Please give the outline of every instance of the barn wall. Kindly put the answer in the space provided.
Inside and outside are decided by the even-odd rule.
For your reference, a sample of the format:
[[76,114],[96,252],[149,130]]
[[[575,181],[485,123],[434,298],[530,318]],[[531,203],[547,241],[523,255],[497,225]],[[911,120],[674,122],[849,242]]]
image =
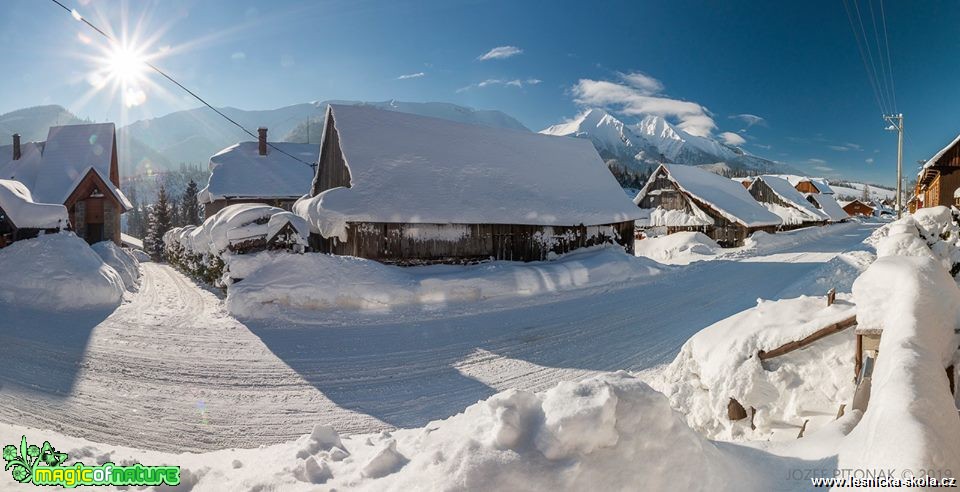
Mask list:
[[392,223],[350,223],[347,230],[348,238],[346,242],[322,238],[316,235],[311,238],[312,248],[321,252],[354,256],[403,265],[430,263],[459,263],[481,261],[489,259],[521,261],[536,261],[548,259],[551,253],[559,254],[594,245],[609,243],[621,244],[627,252],[633,253],[633,221],[595,226],[551,226],[484,224],[414,224]]
[[[120,245],[120,216],[122,212],[122,206],[108,189],[106,183],[92,170],[73,191],[64,204],[68,208],[70,222],[77,235],[94,243],[99,238],[87,238],[86,226],[90,224],[103,224],[103,239],[112,240],[115,244]],[[90,196],[96,187],[104,197],[95,198]]]
[[323,142],[312,194],[314,196],[325,190],[337,187],[351,187],[351,177],[340,147],[339,139],[332,113],[328,113],[328,119],[325,125]]
[[844,211],[850,215],[872,216],[874,211],[872,208],[861,203],[857,202],[852,202],[843,207]]

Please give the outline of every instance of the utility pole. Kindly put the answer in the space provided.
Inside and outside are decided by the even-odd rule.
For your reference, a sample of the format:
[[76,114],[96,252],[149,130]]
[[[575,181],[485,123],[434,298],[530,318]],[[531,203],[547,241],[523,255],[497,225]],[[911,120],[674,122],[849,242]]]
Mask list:
[[885,130],[898,132],[898,146],[897,169],[897,215],[898,219],[902,217],[902,161],[903,139],[903,113],[893,115],[883,115],[884,119],[891,124]]

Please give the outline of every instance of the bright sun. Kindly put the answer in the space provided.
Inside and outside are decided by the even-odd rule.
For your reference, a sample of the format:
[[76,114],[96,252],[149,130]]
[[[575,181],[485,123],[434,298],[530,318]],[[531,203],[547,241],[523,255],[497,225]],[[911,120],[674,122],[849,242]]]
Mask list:
[[130,47],[115,45],[108,54],[104,61],[104,69],[108,77],[119,83],[122,88],[138,82],[144,77],[147,68],[143,55]]

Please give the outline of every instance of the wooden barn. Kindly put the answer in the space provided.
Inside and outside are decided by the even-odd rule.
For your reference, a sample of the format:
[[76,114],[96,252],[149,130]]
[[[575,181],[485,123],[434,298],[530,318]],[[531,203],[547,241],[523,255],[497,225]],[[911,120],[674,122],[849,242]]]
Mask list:
[[107,240],[120,244],[120,215],[131,208],[130,203],[119,189],[120,180],[115,130],[113,123],[58,126],[51,127],[45,142],[21,144],[19,135],[14,135],[12,146],[0,147],[0,153],[10,156],[10,160],[0,163],[0,179],[11,179],[22,183],[30,192],[35,203],[62,204],[67,208],[72,231],[91,244]]
[[914,208],[922,208],[940,206],[945,206],[949,207],[960,203],[960,198],[957,192],[960,187],[960,149],[960,134],[954,140],[925,162],[918,175],[915,192],[918,199]]
[[362,106],[330,105],[327,110],[317,169],[309,195],[296,204],[295,211],[311,224],[311,247],[321,252],[357,256],[395,264],[413,264],[439,262],[469,262],[490,259],[525,261],[543,260],[582,247],[615,242],[631,253],[633,249],[634,220],[640,216],[588,140],[472,125]]
[[637,221],[637,226],[653,234],[693,231],[702,232],[724,247],[734,247],[743,245],[743,241],[752,233],[760,230],[772,233],[781,225],[782,219],[759,204],[741,184],[705,170],[693,166],[661,164],[635,198],[634,202],[643,212],[642,218]]
[[64,205],[35,203],[28,189],[21,182],[10,180],[0,179],[0,248],[4,247],[12,242],[25,239],[36,238],[41,232],[48,233],[53,233],[67,228],[69,223],[67,211]]
[[875,214],[876,210],[872,204],[866,203],[859,200],[853,200],[841,204],[844,211],[851,216],[872,216]]
[[765,175],[754,178],[747,191],[759,202],[770,211],[780,217],[782,222],[780,230],[789,230],[798,228],[825,224],[830,218],[812,203],[787,180],[778,176]]
[[309,192],[314,170],[307,164],[316,162],[319,151],[319,144],[276,142],[267,143],[267,129],[260,127],[257,141],[241,142],[225,149],[211,157],[209,163],[210,177],[206,186],[198,193],[198,201],[204,207],[205,217],[210,217],[226,206],[241,203],[255,203],[275,206],[289,211],[297,200]]

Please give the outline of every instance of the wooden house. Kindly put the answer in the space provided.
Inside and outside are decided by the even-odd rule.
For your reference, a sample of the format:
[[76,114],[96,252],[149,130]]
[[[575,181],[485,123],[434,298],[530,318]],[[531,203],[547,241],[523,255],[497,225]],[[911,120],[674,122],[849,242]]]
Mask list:
[[770,211],[780,217],[782,222],[780,230],[787,230],[816,225],[821,225],[829,221],[829,217],[812,203],[786,179],[778,176],[764,175],[753,180],[748,189],[749,194]]
[[925,162],[918,175],[915,191],[917,197],[916,208],[922,208],[940,206],[953,206],[960,202],[957,192],[960,187],[960,149],[960,134],[954,140]]
[[67,207],[71,230],[91,244],[109,239],[120,245],[120,215],[130,209],[131,204],[119,189],[120,178],[115,130],[113,123],[58,126],[51,127],[45,142],[21,144],[19,135],[14,135],[12,146],[0,148],[0,152],[11,157],[7,162],[0,161],[0,179],[11,179],[22,183],[30,192],[36,203],[61,204]]
[[266,128],[259,128],[258,141],[241,142],[225,149],[211,157],[209,163],[210,177],[206,186],[198,193],[198,201],[204,208],[205,216],[210,217],[226,206],[241,203],[255,203],[275,206],[289,211],[297,200],[309,192],[314,169],[309,165],[317,161],[319,150],[319,144],[272,142],[268,145]]
[[779,217],[759,204],[741,184],[705,170],[693,166],[660,164],[633,201],[643,212],[641,219],[637,221],[637,226],[652,233],[671,233],[683,231],[701,231],[725,247],[741,246],[745,238],[757,230],[773,233],[783,223]]
[[48,233],[53,233],[66,228],[69,223],[66,209],[63,205],[35,203],[28,189],[21,183],[17,181],[0,179],[0,248],[5,246],[15,241],[37,237],[41,232]]
[[362,106],[330,105],[327,110],[317,169],[309,195],[297,203],[293,210],[311,224],[311,248],[322,252],[356,256],[404,265],[437,262],[468,262],[490,259],[524,261],[544,260],[581,247],[613,242],[632,253],[635,220],[639,215],[588,140],[480,126]]
[[866,203],[859,200],[854,200],[841,204],[844,211],[851,216],[873,216],[876,212],[876,210],[872,204]]

